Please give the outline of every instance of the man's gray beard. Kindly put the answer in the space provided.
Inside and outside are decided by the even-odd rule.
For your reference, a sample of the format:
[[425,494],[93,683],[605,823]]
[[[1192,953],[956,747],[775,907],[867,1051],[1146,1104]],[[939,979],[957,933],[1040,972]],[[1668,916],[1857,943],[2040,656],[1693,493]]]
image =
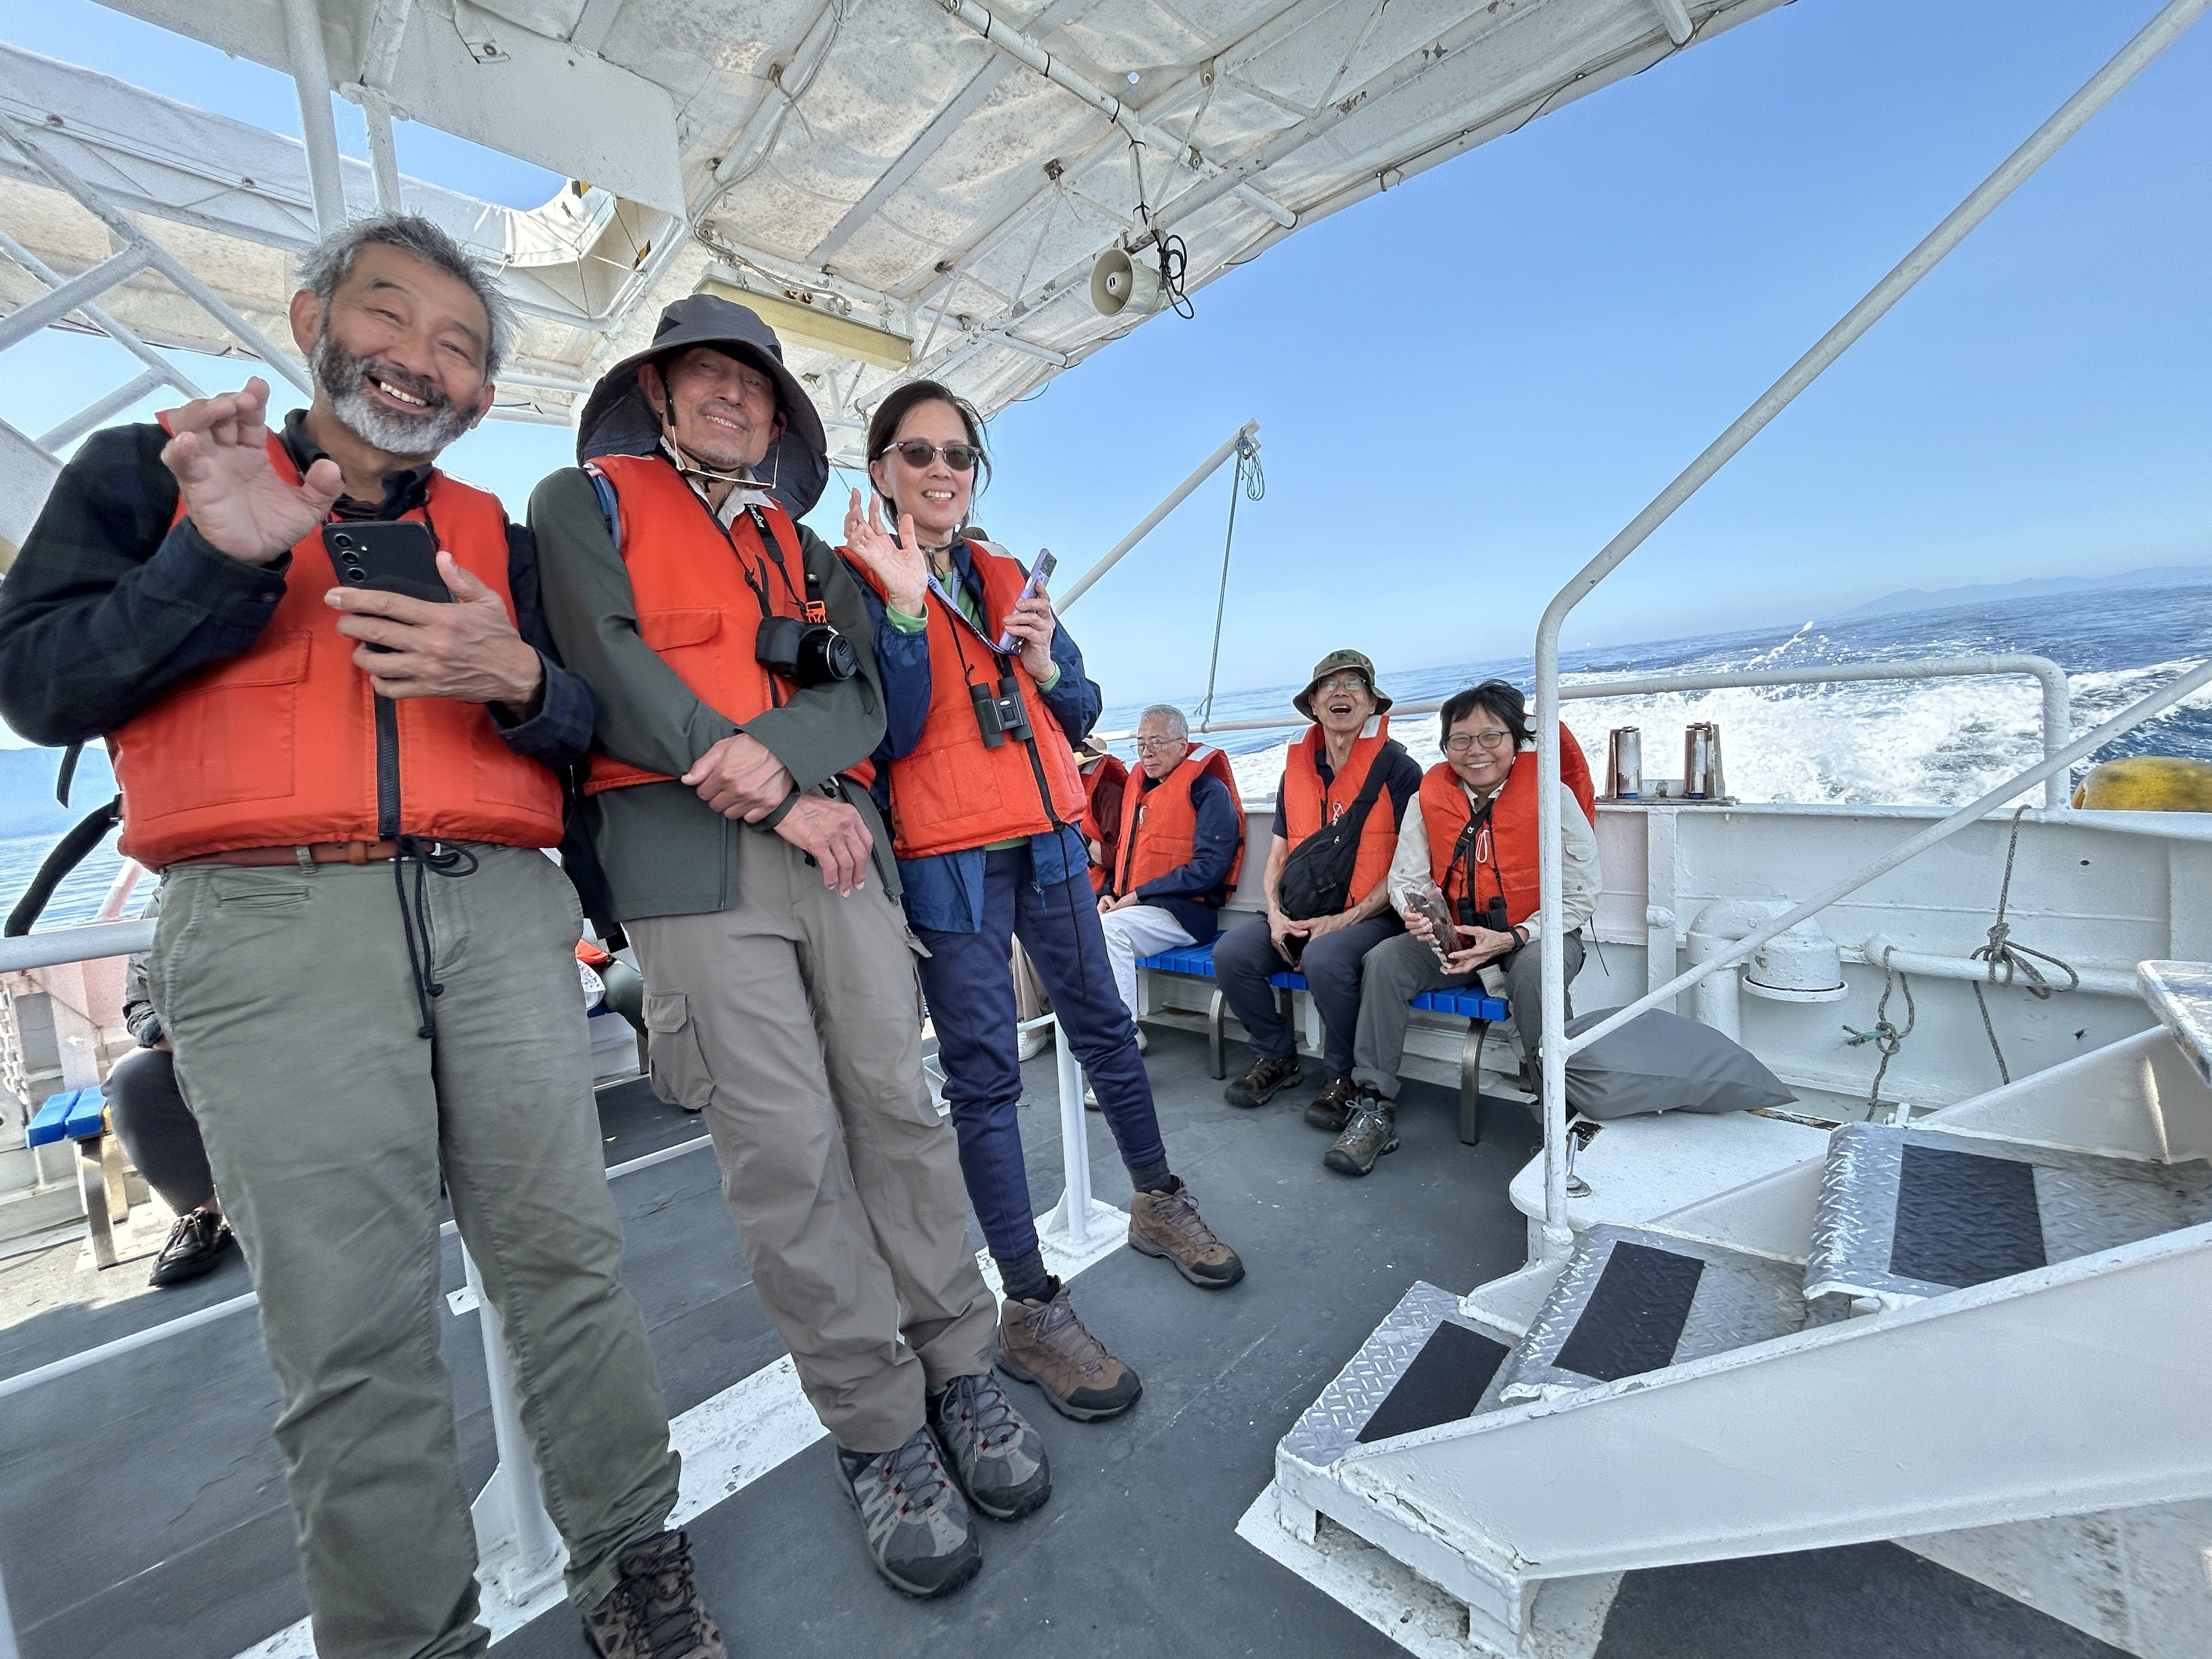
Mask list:
[[386,453],[402,456],[434,456],[470,429],[471,414],[449,402],[427,409],[422,416],[404,416],[379,405],[364,382],[368,359],[348,354],[325,331],[316,343],[310,361],[315,380],[330,398],[335,416],[360,439]]

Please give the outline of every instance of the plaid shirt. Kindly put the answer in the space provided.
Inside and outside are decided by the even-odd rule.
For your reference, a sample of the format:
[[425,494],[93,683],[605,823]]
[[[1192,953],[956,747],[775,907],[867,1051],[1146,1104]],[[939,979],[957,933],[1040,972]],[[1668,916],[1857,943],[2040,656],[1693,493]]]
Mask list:
[[[150,422],[112,428],[91,435],[58,475],[49,499],[0,587],[0,714],[21,736],[44,745],[86,741],[114,731],[195,672],[251,649],[284,592],[289,552],[258,568],[229,557],[210,545],[186,516],[172,526],[179,498],[177,482],[159,458],[167,434]],[[514,752],[556,769],[580,760],[590,744],[598,708],[586,684],[558,665],[542,614],[535,544],[526,527],[508,526],[508,582],[520,634],[544,659],[545,678],[540,713],[514,725],[490,713]],[[386,475],[385,501],[374,506],[342,497],[337,516],[396,519],[419,504],[429,484],[430,467]],[[295,410],[281,434],[302,473],[321,454]]]

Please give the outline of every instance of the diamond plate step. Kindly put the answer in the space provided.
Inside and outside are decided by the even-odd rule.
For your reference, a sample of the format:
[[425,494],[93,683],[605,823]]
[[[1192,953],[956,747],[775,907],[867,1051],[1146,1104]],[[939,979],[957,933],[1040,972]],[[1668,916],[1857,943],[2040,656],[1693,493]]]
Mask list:
[[1806,1296],[1873,1297],[1892,1305],[1996,1279],[2212,1219],[2212,1163],[2156,1164],[1911,1128],[1853,1123],[1833,1131],[1822,1176],[1813,1244],[1803,1275]]
[[1588,1229],[1524,1337],[1492,1380],[1478,1411],[1559,1395],[1791,1334],[1809,1322],[1796,1266],[1638,1229],[1601,1224]]
[[1280,1450],[1319,1468],[1332,1466],[1356,1446],[1468,1416],[1509,1351],[1508,1345],[1462,1315],[1458,1297],[1427,1282],[1417,1282],[1281,1441]]

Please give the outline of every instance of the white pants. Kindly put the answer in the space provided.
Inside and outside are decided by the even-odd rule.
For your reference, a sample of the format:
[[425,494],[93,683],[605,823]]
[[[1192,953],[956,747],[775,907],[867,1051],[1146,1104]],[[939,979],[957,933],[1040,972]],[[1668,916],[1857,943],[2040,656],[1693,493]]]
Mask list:
[[1193,938],[1164,908],[1138,904],[1103,914],[1100,919],[1112,971],[1121,998],[1133,1017],[1137,1011],[1136,958],[1194,943]]

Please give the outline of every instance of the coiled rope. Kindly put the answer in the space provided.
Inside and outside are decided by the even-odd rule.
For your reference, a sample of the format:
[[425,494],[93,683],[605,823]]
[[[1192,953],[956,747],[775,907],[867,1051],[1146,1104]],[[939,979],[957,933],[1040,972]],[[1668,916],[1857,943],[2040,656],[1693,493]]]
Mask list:
[[[2038,1000],[2046,1000],[2057,992],[2079,989],[2080,975],[2071,965],[2055,956],[2011,943],[2006,916],[2022,817],[2028,808],[2024,803],[2014,814],[1995,921],[1988,931],[1988,943],[1972,952],[1972,959],[1988,963],[1987,984],[2021,984]],[[1978,980],[1970,983],[2003,1084],[2009,1085],[2012,1076],[1994,1030],[1984,993],[1984,981]],[[2036,963],[2048,963],[2067,974],[2069,982],[2062,988],[2049,981]]]

